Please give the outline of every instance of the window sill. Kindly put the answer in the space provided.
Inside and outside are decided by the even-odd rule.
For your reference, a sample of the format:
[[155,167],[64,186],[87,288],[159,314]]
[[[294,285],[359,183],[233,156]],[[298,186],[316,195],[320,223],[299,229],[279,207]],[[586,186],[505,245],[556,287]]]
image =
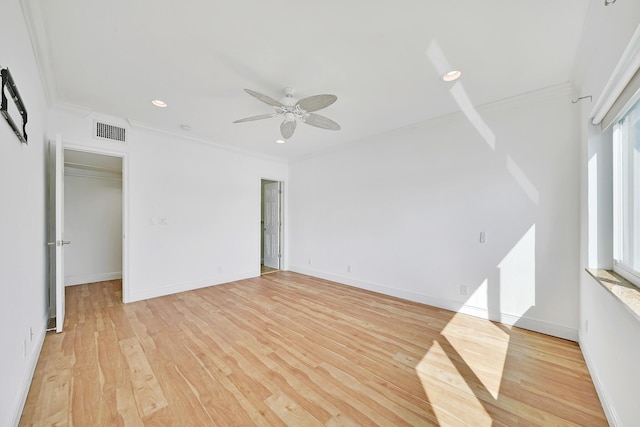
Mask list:
[[640,322],[640,289],[624,278],[611,270],[591,269],[587,268],[586,271],[601,285],[607,290],[627,308],[635,317]]

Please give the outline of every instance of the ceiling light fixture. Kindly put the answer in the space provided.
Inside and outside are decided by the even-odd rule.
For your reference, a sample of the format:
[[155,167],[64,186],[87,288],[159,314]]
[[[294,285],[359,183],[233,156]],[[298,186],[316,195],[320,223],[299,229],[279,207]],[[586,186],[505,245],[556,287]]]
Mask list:
[[284,144],[285,142],[285,140],[281,139],[277,139],[275,142],[279,144]]
[[316,113],[315,112],[331,105],[337,100],[337,96],[330,94],[324,94],[307,97],[299,100],[294,98],[295,90],[287,86],[283,91],[286,97],[280,101],[274,99],[266,95],[246,88],[245,92],[262,102],[269,105],[274,108],[274,112],[270,114],[264,114],[248,117],[234,121],[233,123],[241,123],[277,117],[284,118],[280,125],[280,132],[283,139],[287,139],[291,138],[296,128],[297,120],[309,125],[323,129],[332,130],[341,130],[340,125],[332,120]]
[[446,73],[442,76],[442,78],[445,82],[449,82],[457,80],[461,75],[462,73],[458,70],[453,70]]
[[168,107],[166,106],[169,105],[165,102],[161,100],[157,99],[153,100],[150,102],[155,106],[162,108]]

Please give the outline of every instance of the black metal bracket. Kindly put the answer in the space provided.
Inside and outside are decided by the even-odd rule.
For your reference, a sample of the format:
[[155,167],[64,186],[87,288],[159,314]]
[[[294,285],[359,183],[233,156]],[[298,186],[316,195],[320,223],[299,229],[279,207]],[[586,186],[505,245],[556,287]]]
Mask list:
[[[21,143],[27,144],[27,135],[26,131],[27,117],[27,112],[18,90],[8,68],[0,70],[2,80],[0,112],[9,124]],[[19,128],[9,112],[9,101],[8,96],[15,105],[20,115],[22,125],[22,129]]]

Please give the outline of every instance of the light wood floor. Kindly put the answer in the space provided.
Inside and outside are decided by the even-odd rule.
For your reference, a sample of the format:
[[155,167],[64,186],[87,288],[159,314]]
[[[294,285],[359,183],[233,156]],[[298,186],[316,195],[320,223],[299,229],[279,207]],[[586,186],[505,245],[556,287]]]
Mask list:
[[409,425],[512,426],[607,425],[578,345],[574,343],[289,272],[279,272],[256,278],[150,300],[123,305],[119,280],[67,288],[66,332],[47,334],[20,425],[93,426],[302,426]]
[[280,271],[280,270],[261,264],[261,274],[269,274],[275,272]]

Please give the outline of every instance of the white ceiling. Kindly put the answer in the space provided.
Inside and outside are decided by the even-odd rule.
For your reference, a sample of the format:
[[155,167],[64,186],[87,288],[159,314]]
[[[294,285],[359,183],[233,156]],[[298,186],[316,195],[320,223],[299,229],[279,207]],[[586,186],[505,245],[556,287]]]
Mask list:
[[[46,74],[52,103],[70,103],[161,129],[286,159],[294,159],[333,146],[460,110],[449,91],[453,84],[441,81],[439,74],[448,66],[464,72],[460,82],[474,106],[569,82],[579,40],[590,2],[583,0],[451,0],[443,1],[409,0],[384,1],[370,0],[245,0],[223,1],[199,0],[121,0],[99,1],[73,0],[34,0],[26,13],[36,16],[34,32],[41,41],[35,48]],[[300,123],[293,137],[281,146],[273,141],[280,136],[278,118],[233,125],[235,119],[272,112],[272,108],[247,95],[242,89],[249,88],[279,99],[285,86],[295,87],[299,98],[322,93],[337,94],[338,102],[319,112],[341,124],[342,131],[327,131]],[[162,110],[150,104],[151,99],[162,99],[170,105]],[[181,130],[182,123],[190,126],[192,131]]]

